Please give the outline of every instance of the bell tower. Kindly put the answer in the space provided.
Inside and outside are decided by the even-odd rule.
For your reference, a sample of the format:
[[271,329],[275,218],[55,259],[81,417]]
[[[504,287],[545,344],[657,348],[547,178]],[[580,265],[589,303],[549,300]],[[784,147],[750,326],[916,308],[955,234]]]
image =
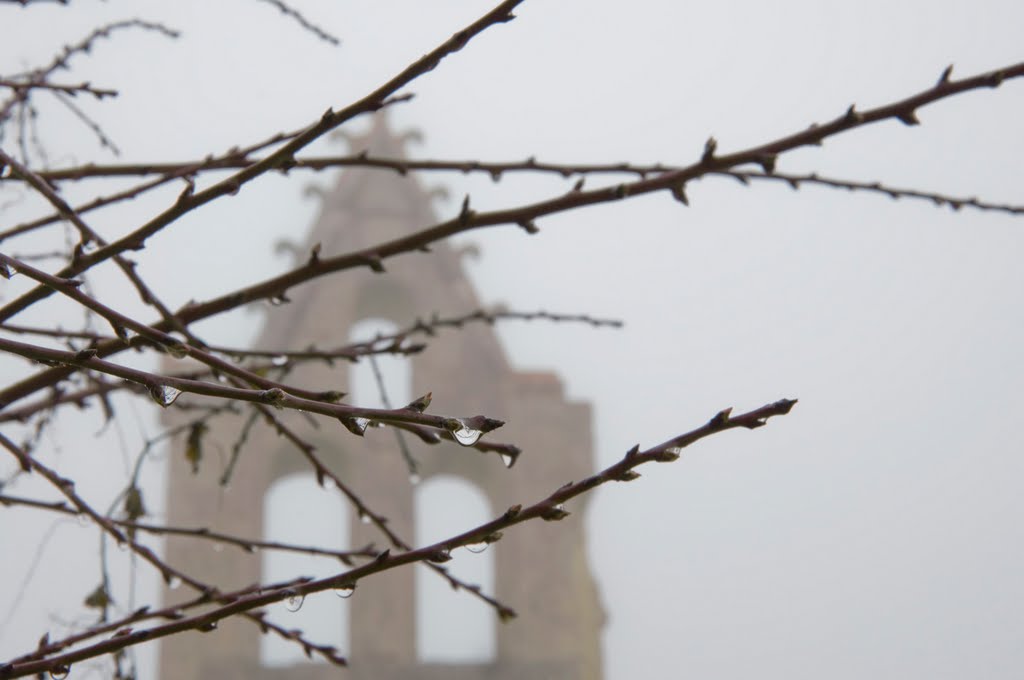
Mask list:
[[[338,648],[350,661],[347,670],[307,660],[284,666],[260,663],[260,627],[239,617],[224,622],[213,634],[186,633],[164,641],[160,656],[161,676],[167,680],[196,680],[209,677],[263,679],[349,677],[353,680],[415,678],[589,680],[602,677],[600,643],[604,615],[587,560],[583,521],[585,500],[561,523],[531,522],[515,527],[487,549],[493,566],[493,596],[517,610],[519,618],[503,624],[493,612],[493,644],[488,658],[468,661],[424,658],[419,642],[415,570],[399,569],[366,579],[347,601],[348,637]],[[409,436],[407,444],[418,463],[419,484],[412,484],[392,431],[372,428],[360,439],[335,422],[282,412],[280,417],[316,447],[317,455],[408,543],[415,544],[417,492],[439,479],[456,479],[471,485],[486,502],[488,520],[517,503],[534,502],[562,484],[593,472],[590,405],[567,400],[555,374],[512,371],[492,327],[480,322],[430,337],[428,349],[408,359],[412,396],[433,392],[432,412],[456,414],[488,414],[508,423],[488,438],[517,444],[524,452],[514,467],[507,469],[499,456],[445,442],[430,447]],[[276,350],[338,347],[350,341],[351,328],[366,318],[390,321],[401,328],[435,313],[455,317],[482,307],[453,247],[442,241],[431,245],[429,254],[407,254],[384,261],[386,272],[349,271],[286,292],[290,303],[269,308],[256,347]],[[208,451],[195,473],[178,449],[170,456],[166,521],[172,526],[205,527],[255,540],[265,537],[264,506],[270,490],[282,479],[309,472],[309,465],[296,449],[260,421],[251,428],[226,490],[220,483],[230,452],[249,414],[241,413],[211,420],[205,439]],[[428,195],[415,178],[388,169],[357,168],[342,171],[333,189],[321,195],[321,212],[298,255],[304,259],[318,243],[322,257],[353,251],[414,232],[437,221]],[[227,546],[218,552],[203,540],[168,537],[166,561],[203,581],[234,589],[265,580],[263,556]],[[341,361],[300,363],[283,381],[314,389],[347,391],[354,365]],[[353,152],[365,151],[372,157],[404,158],[403,139],[389,131],[385,114],[377,113],[367,134],[348,141]],[[389,547],[384,536],[349,511],[346,521],[350,546]],[[164,597],[169,605],[191,594],[168,588]],[[294,523],[308,521],[308,511],[294,507]],[[168,420],[181,423],[187,415],[168,409]],[[432,625],[457,626],[437,612]],[[450,592],[449,598],[471,598],[467,592]]]

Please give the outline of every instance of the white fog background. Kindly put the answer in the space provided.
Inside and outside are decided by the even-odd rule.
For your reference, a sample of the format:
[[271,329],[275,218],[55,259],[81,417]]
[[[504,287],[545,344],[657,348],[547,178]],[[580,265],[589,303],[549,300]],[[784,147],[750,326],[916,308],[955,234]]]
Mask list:
[[[457,239],[482,250],[466,265],[484,303],[623,319],[622,331],[512,321],[496,327],[511,361],[520,370],[558,370],[571,398],[593,403],[597,464],[606,467],[637,442],[646,447],[699,425],[726,405],[743,411],[783,397],[801,399],[792,413],[755,432],[733,431],[702,441],[673,465],[647,466],[638,481],[599,489],[587,514],[590,555],[609,617],[604,639],[605,676],[740,679],[1019,678],[1024,670],[1024,437],[1021,433],[1024,330],[1024,218],[843,191],[707,179],[689,185],[690,208],[661,194],[544,218],[535,237],[514,226],[483,229]],[[1024,3],[1012,2],[873,1],[697,2],[526,1],[511,24],[494,27],[409,87],[417,98],[390,111],[394,128],[423,130],[413,157],[684,164],[697,159],[709,134],[728,152],[831,119],[849,107],[881,105],[931,86],[950,62],[959,77],[1021,61]],[[35,67],[100,23],[137,16],[183,30],[180,41],[131,30],[100,42],[58,80],[119,89],[116,100],[78,102],[101,123],[128,161],[195,159],[300,127],[362,95],[493,5],[491,1],[293,2],[305,15],[343,39],[340,48],[319,41],[266,3],[242,0],[160,2],[114,0],[0,9],[0,75]],[[779,168],[1024,204],[1024,82],[1010,81],[997,90],[975,91],[918,111],[921,127],[884,122],[781,157]],[[164,230],[136,255],[140,273],[172,309],[282,270],[288,261],[273,248],[279,238],[302,239],[317,211],[304,186],[332,184],[336,174],[268,176]],[[85,621],[78,605],[98,581],[96,532],[28,509],[2,508],[0,517],[0,660],[26,650],[61,621]],[[128,461],[158,429],[151,405],[124,401],[119,420],[100,441],[90,437],[102,425],[99,410],[62,414],[61,430],[44,438],[49,457],[104,509],[120,488]],[[562,193],[571,183],[552,177],[477,178],[438,172],[423,181],[452,191],[437,210],[449,217],[468,191],[477,209],[488,209]],[[45,106],[40,124],[54,165],[114,161],[87,128],[57,106]],[[119,234],[168,205],[180,186],[90,217],[89,223],[107,235]],[[262,317],[250,310],[198,325],[201,336],[224,344],[249,342]],[[110,267],[90,279],[96,296],[145,320],[153,318]],[[7,190],[0,194],[2,228],[41,212],[33,195]],[[77,324],[81,312],[56,301],[14,321]],[[163,495],[159,464],[146,468],[147,505],[158,515]],[[141,565],[138,598],[152,598],[158,581]],[[44,486],[24,477],[5,491],[30,496]],[[153,647],[139,649],[144,677],[154,678]],[[20,359],[0,363],[5,381],[25,370]],[[3,252],[28,252],[35,240],[5,243]],[[324,141],[310,152],[343,153],[344,144]],[[4,301],[20,289],[17,281],[0,283]],[[0,479],[14,471],[14,461],[0,459]]]

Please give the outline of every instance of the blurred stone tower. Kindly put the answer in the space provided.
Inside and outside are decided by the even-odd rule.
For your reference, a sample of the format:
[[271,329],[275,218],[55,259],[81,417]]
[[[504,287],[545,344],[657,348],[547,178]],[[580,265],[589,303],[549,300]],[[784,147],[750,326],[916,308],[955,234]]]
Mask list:
[[[576,502],[568,519],[556,523],[530,522],[510,530],[493,547],[495,597],[518,610],[519,618],[495,627],[494,658],[482,663],[426,663],[417,661],[414,570],[400,569],[365,579],[349,602],[348,670],[311,662],[284,667],[263,667],[259,660],[260,630],[251,621],[229,619],[211,634],[185,633],[162,643],[159,672],[164,680],[304,678],[348,677],[354,680],[412,678],[593,680],[602,677],[600,639],[604,616],[587,560],[582,518],[585,504]],[[520,446],[524,451],[515,467],[506,470],[497,454],[487,455],[449,443],[414,447],[424,482],[440,474],[466,479],[487,497],[491,519],[513,504],[534,502],[569,481],[592,473],[591,414],[588,404],[568,402],[555,374],[513,372],[491,327],[472,323],[459,331],[445,331],[411,361],[412,395],[434,392],[431,412],[466,415],[481,413],[504,419],[508,424],[488,437]],[[349,328],[362,319],[383,317],[402,327],[434,312],[455,316],[481,307],[462,268],[459,254],[445,242],[438,242],[429,253],[404,255],[386,261],[387,273],[344,272],[312,285],[288,291],[290,304],[270,308],[257,348],[337,347],[349,341]],[[169,463],[167,522],[173,526],[207,527],[249,538],[264,537],[262,504],[275,480],[310,469],[300,454],[261,423],[252,430],[227,493],[217,485],[223,468],[209,452],[196,475],[178,452]],[[414,179],[389,170],[343,170],[334,189],[322,196],[321,213],[299,257],[319,242],[322,257],[353,251],[414,232],[435,222],[430,197]],[[360,440],[329,420],[313,430],[299,414],[282,413],[286,422],[302,428],[322,459],[408,542],[415,536],[414,487],[389,431],[373,430]],[[200,579],[229,589],[261,581],[261,557],[230,546],[215,552],[206,541],[170,537],[165,554],[169,563]],[[350,367],[343,361],[330,368],[321,363],[301,365],[286,380],[318,389],[346,389]],[[389,132],[384,115],[378,114],[367,135],[349,141],[354,153],[366,149],[372,156],[404,157],[403,140]],[[214,419],[206,440],[226,452],[242,427],[242,417]],[[354,519],[350,523],[351,546],[386,543],[380,534]],[[168,604],[192,596],[183,587],[164,592]],[[168,419],[180,423],[182,416],[169,408]]]

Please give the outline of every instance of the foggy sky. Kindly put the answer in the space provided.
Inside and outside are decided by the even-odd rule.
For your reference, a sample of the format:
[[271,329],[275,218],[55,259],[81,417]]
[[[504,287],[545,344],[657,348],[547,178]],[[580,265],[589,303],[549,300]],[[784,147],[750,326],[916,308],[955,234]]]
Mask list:
[[[672,465],[647,466],[640,480],[597,491],[588,516],[590,554],[609,616],[604,643],[606,677],[785,678],[1018,678],[1024,665],[1024,463],[1018,418],[1023,406],[1023,218],[811,187],[743,186],[725,177],[688,185],[689,208],[661,194],[544,218],[534,237],[513,226],[480,230],[457,240],[479,245],[482,255],[467,265],[484,303],[623,319],[622,331],[511,323],[496,328],[515,367],[559,371],[572,398],[594,403],[598,465],[610,465],[636,442],[646,447],[699,425],[725,406],[746,410],[783,397],[801,399],[794,412],[754,432],[728,432],[701,442]],[[684,164],[697,159],[709,134],[725,153],[839,116],[850,104],[877,106],[929,87],[950,62],[957,77],[1018,62],[1024,5],[1008,2],[636,2],[527,0],[512,23],[492,29],[409,88],[417,98],[391,110],[394,126],[424,131],[414,157]],[[0,8],[0,75],[35,65],[100,22],[133,16],[162,21],[185,32],[179,42],[128,32],[99,45],[63,79],[122,90],[117,100],[88,107],[123,150],[123,160],[192,159],[296,128],[361,95],[490,7],[489,1],[293,3],[344,41],[336,48],[317,41],[267,5],[245,1],[156,3],[113,1],[67,7]],[[917,128],[887,121],[781,157],[778,168],[1022,204],[1024,83],[1010,81],[997,90],[973,92],[920,110]],[[140,272],[173,308],[286,267],[273,244],[305,233],[317,205],[301,195],[307,183],[328,186],[333,174],[294,180],[270,177],[179,222],[137,255]],[[32,646],[54,619],[74,611],[98,574],[54,582],[53,569],[78,542],[91,558],[95,536],[70,522],[61,524],[21,509],[1,509],[0,578],[11,585],[38,569],[19,603],[11,586],[0,597],[0,659]],[[480,210],[561,194],[572,184],[557,178],[478,178],[439,173],[424,180],[451,190],[438,212],[450,217],[467,191]],[[41,113],[53,164],[113,160],[82,125],[55,107]],[[118,473],[157,427],[152,413],[108,431],[108,462]],[[71,434],[55,456],[99,498],[112,498],[119,481],[95,474],[96,459],[77,455]],[[102,213],[90,223],[113,234],[152,215],[180,188]],[[243,344],[258,327],[260,315],[242,312],[197,325],[203,337]],[[111,271],[102,270],[91,285],[102,300],[122,300],[129,314],[151,318]],[[39,214],[27,196],[0,212],[5,226]],[[74,414],[67,432],[91,434],[101,425],[95,414]],[[152,508],[162,504],[159,469],[146,472]],[[10,492],[26,495],[41,487],[28,480]],[[4,377],[19,374],[21,362],[3,362]],[[315,150],[337,152],[345,147],[323,142]]]

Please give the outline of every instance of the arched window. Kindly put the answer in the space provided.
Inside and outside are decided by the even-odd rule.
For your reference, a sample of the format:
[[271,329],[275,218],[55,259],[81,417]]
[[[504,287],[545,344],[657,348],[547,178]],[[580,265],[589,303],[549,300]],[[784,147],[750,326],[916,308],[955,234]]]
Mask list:
[[[411,390],[411,367],[409,359],[403,355],[385,354],[378,354],[369,356],[361,357],[359,361],[350,367],[348,391],[350,395],[349,402],[356,406],[372,408],[401,408],[412,401]],[[400,330],[395,323],[386,319],[376,318],[366,318],[352,325],[349,336],[349,342],[363,342],[372,340],[377,337],[390,335]],[[385,404],[384,396],[388,397]],[[383,396],[381,388],[383,383]]]
[[[490,606],[468,593],[453,591],[447,581],[420,564],[416,574],[416,644],[418,661],[429,663],[477,663],[494,661],[496,655],[496,615]],[[421,546],[440,540],[492,519],[492,513],[486,496],[470,482],[454,476],[439,476],[430,479],[417,487],[415,494],[416,545]],[[481,554],[460,548],[452,553],[453,559],[445,564],[451,573],[467,583],[480,585],[483,592],[494,593],[494,570],[496,545],[490,545]]]
[[[264,499],[264,538],[269,541],[342,550],[349,546],[349,510],[339,495],[318,486],[312,473],[300,473],[279,479],[269,489]],[[311,641],[336,645],[344,654],[349,648],[349,602],[328,591],[306,597],[304,601],[278,604],[269,608],[268,619],[289,629],[299,628]],[[299,553],[265,549],[262,553],[262,582],[270,583],[292,579],[301,576],[323,577],[339,573],[339,560],[328,557],[316,557]],[[260,661],[264,666],[279,667],[298,663],[327,662],[314,654],[312,661],[304,655],[300,646],[272,633],[260,637]]]

